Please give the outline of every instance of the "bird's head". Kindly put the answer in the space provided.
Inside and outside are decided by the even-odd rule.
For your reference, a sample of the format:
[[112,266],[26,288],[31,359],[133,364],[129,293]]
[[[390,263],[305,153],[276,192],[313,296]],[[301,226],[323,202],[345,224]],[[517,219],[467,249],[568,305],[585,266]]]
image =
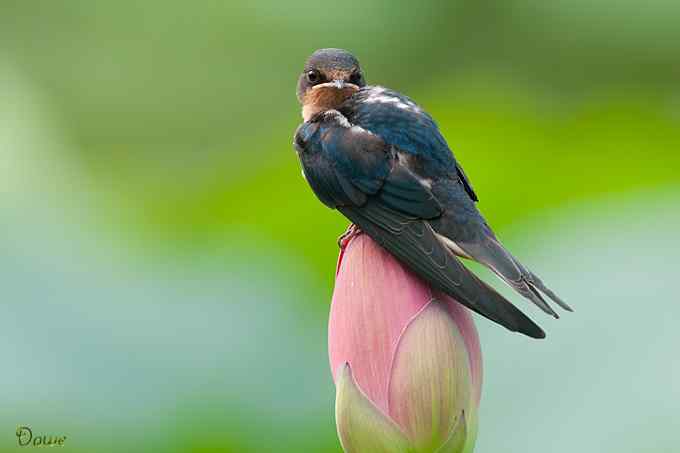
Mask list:
[[315,51],[308,59],[298,81],[297,96],[302,106],[302,114],[305,122],[317,113],[336,108],[366,84],[358,60],[350,53],[341,49],[328,48]]

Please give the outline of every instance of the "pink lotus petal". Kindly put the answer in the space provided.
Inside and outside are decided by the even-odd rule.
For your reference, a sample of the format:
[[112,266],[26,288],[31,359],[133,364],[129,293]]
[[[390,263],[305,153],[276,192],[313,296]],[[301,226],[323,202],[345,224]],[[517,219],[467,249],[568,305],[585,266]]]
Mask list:
[[350,366],[345,363],[337,372],[336,417],[338,435],[345,453],[406,453],[413,450],[408,440],[394,422],[380,411],[362,392],[357,386],[353,378]]
[[431,291],[416,277],[366,235],[362,234],[351,240],[344,251],[336,281],[329,323],[329,350],[331,369],[335,371],[341,364],[350,363],[356,381],[370,399],[386,414],[388,409],[388,395],[387,386],[392,359],[401,332],[411,319],[431,298]]
[[465,342],[449,313],[445,304],[432,299],[412,321],[405,330],[399,342],[394,361],[389,387],[389,414],[405,431],[419,451],[433,451],[447,440],[459,416],[470,404],[471,377]]
[[472,314],[469,310],[444,293],[438,292],[434,292],[435,299],[445,302],[450,315],[464,339],[469,358],[472,381],[475,403],[478,407],[481,397],[481,389],[483,381],[483,371],[481,349],[478,333],[473,321]]

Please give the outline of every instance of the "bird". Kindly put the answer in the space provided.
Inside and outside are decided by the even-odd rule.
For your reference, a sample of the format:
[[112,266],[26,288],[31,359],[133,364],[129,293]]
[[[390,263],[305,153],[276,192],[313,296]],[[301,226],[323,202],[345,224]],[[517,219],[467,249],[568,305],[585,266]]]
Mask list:
[[352,223],[346,235],[365,233],[432,287],[445,293],[468,308],[514,332],[518,332],[532,338],[546,338],[541,328],[507,299],[467,268],[460,259],[472,260],[484,265],[518,293],[555,318],[559,317],[547,299],[567,311],[573,310],[503,246],[477,207],[479,199],[467,175],[449,147],[433,118],[414,101],[401,93],[379,85],[368,85],[357,58],[344,49],[326,48],[315,51],[306,61],[297,83],[297,97],[301,105],[303,121],[296,130],[293,142],[305,179],[318,199],[327,206],[340,212]]

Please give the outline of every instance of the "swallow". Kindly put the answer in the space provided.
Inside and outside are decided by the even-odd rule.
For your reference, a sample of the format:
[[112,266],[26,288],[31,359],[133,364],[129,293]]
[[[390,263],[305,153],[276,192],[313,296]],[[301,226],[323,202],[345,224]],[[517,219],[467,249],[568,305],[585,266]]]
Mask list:
[[447,294],[470,309],[510,330],[535,338],[545,338],[544,331],[504,297],[465,267],[459,258],[476,261],[489,268],[503,281],[546,313],[558,319],[557,314],[546,299],[569,311],[573,310],[503,246],[477,207],[478,197],[468,177],[450,149],[433,118],[409,97],[384,87],[367,85],[358,59],[343,49],[320,49],[313,53],[306,62],[297,83],[297,97],[302,107],[303,122],[294,133],[294,145],[306,180],[319,200],[328,207],[336,209],[360,229],[433,287]]

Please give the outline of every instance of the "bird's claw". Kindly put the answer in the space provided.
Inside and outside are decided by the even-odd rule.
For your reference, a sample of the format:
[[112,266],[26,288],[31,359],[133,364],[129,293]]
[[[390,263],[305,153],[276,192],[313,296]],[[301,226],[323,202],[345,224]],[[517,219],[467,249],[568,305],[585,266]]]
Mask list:
[[338,245],[341,250],[344,250],[351,240],[362,233],[361,229],[359,227],[352,223],[348,227],[344,233],[338,238]]

